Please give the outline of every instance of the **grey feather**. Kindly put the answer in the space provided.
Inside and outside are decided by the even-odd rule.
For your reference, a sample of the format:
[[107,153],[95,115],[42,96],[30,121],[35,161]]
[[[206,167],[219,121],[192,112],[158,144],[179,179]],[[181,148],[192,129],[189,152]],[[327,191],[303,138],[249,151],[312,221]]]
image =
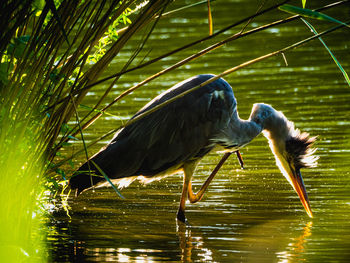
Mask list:
[[[142,119],[126,127],[117,134],[109,144],[91,159],[112,179],[141,175],[151,177],[173,167],[180,165],[188,160],[200,159],[214,147],[213,138],[218,138],[227,127],[231,117],[236,109],[236,101],[231,87],[225,80],[219,79],[194,91],[156,111]],[[150,102],[134,115],[136,116],[173,97],[189,89],[199,85],[214,76],[213,75],[199,75],[182,82],[161,94]],[[71,178],[71,187],[79,188],[79,185],[91,186],[84,175],[78,175]],[[89,169],[86,162],[78,171],[85,171]],[[90,162],[90,167],[97,175],[99,173]],[[84,183],[80,182],[79,177],[84,179]],[[217,139],[216,143],[221,143]]]

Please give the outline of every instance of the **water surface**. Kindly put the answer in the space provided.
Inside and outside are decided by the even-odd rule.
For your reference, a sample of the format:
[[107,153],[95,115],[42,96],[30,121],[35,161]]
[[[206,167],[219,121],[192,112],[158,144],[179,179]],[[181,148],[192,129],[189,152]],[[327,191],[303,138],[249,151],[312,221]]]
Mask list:
[[[319,42],[315,41],[285,54],[288,62],[287,67],[282,57],[269,59],[225,77],[234,89],[241,118],[248,118],[253,102],[269,103],[282,112],[302,130],[318,136],[317,153],[320,158],[317,168],[302,171],[314,217],[308,218],[296,194],[278,170],[264,137],[260,136],[241,151],[247,168],[242,171],[234,155],[228,160],[215,178],[201,202],[187,205],[187,217],[192,227],[178,225],[175,218],[182,187],[182,175],[176,175],[145,186],[135,183],[121,192],[127,198],[123,201],[109,187],[86,192],[76,199],[69,199],[71,209],[69,218],[62,212],[56,213],[50,222],[48,240],[52,262],[108,261],[121,262],[311,262],[350,262],[350,254],[350,90],[337,67]],[[300,20],[230,43],[193,62],[157,79],[118,103],[108,112],[115,116],[106,115],[85,132],[86,141],[90,141],[118,126],[152,98],[176,83],[194,75],[206,73],[218,74],[245,61],[284,47],[311,35]],[[153,58],[207,34],[205,6],[187,10],[174,16],[170,16],[161,21],[145,48],[144,55]],[[256,2],[232,1],[214,1],[213,6],[214,31],[257,11]],[[125,90],[145,78],[207,46],[203,43],[145,69],[133,72],[121,78],[106,103]],[[350,73],[349,29],[343,29],[323,38],[346,69]],[[193,186],[199,188],[223,154],[213,153],[203,159],[196,171]],[[134,40],[122,53],[109,68],[107,75],[112,74],[121,68],[121,61],[126,61],[138,41]],[[275,12],[267,16],[254,20],[248,28],[259,26],[281,17],[281,13]],[[350,10],[348,6],[326,13],[346,21]],[[105,88],[103,84],[90,93],[84,104],[91,105]],[[330,25],[325,22],[314,22],[320,32]],[[89,150],[93,155],[107,140]],[[224,38],[237,32],[238,28],[225,33]]]

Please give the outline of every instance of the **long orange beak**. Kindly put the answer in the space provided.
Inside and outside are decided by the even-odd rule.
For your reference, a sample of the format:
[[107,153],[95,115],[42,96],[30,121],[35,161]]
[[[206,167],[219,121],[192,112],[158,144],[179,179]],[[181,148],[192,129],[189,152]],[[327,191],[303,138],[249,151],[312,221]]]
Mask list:
[[311,209],[309,202],[308,196],[306,190],[301,173],[299,169],[293,170],[295,169],[291,169],[290,173],[288,173],[290,181],[294,189],[298,195],[300,199],[301,202],[310,218],[312,218],[313,217]]

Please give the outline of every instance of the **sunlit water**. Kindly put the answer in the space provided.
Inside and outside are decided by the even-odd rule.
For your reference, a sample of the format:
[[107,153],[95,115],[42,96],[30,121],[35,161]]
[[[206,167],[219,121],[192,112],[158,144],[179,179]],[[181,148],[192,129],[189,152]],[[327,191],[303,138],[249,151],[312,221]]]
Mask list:
[[[242,150],[246,169],[242,170],[234,156],[230,157],[212,183],[202,201],[196,204],[188,204],[186,212],[192,227],[177,224],[175,218],[182,186],[182,175],[177,175],[145,186],[135,183],[121,191],[126,200],[120,199],[110,187],[83,193],[78,199],[69,199],[71,219],[61,210],[54,215],[49,225],[48,240],[52,262],[108,261],[123,262],[293,262],[350,262],[350,89],[339,70],[319,42],[315,41],[286,54],[288,67],[281,56],[270,59],[225,77],[232,86],[236,96],[241,117],[248,118],[253,103],[258,102],[268,103],[280,110],[302,130],[318,136],[317,153],[320,157],[318,168],[303,171],[304,182],[308,191],[314,218],[308,218],[297,196],[276,167],[264,137],[260,136]],[[106,115],[85,132],[86,141],[91,141],[110,130],[117,127],[153,97],[176,83],[194,75],[204,73],[218,73],[245,61],[281,48],[311,35],[300,20],[228,44],[197,60],[152,82],[123,100],[109,111],[114,117]],[[187,10],[162,20],[146,46],[144,53],[152,58],[207,34],[206,11],[204,6]],[[106,103],[132,85],[206,46],[202,44],[146,68],[123,76]],[[215,1],[213,5],[214,29],[219,29],[257,10],[255,2],[248,8],[246,3],[235,1]],[[350,73],[349,29],[343,29],[323,38],[345,68]],[[214,153],[203,159],[195,174],[194,187],[200,186],[223,155]],[[121,69],[120,61],[126,61],[135,46],[128,46],[110,67],[107,76]],[[275,13],[253,21],[253,28],[281,17],[281,13]],[[349,6],[328,13],[344,20],[348,19]],[[101,85],[95,89],[83,103],[90,105],[106,86]],[[325,22],[318,22],[314,24],[320,32],[330,24]],[[103,146],[102,142],[91,150],[91,154]],[[225,33],[225,37],[237,32],[238,28]]]

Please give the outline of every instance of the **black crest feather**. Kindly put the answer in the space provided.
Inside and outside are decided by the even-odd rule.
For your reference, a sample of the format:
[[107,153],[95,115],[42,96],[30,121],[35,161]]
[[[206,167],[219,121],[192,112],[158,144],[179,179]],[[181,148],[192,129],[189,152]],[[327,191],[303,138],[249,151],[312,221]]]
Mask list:
[[293,159],[293,162],[296,169],[315,167],[317,164],[317,156],[313,155],[316,149],[312,147],[317,137],[310,137],[308,133],[298,133],[286,140],[286,150],[291,158]]

